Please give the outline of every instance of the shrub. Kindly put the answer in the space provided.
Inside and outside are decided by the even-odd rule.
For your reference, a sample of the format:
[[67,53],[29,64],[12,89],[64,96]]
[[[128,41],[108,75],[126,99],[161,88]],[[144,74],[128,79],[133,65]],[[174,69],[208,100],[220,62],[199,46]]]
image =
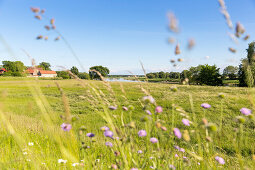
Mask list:
[[79,73],[78,76],[80,79],[88,79],[86,80],[90,79],[89,74],[84,72],[85,73]]
[[57,77],[62,77],[64,79],[70,79],[71,78],[68,72],[64,71],[57,71]]
[[201,66],[201,70],[198,75],[198,83],[201,84],[213,86],[218,86],[223,84],[223,82],[221,76],[219,72],[219,67],[218,69],[215,65],[211,66],[207,64]]

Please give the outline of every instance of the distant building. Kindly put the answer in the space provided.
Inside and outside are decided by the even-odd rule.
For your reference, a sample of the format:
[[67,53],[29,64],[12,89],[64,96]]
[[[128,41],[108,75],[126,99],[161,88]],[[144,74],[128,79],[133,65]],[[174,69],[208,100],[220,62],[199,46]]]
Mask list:
[[26,70],[26,74],[27,73],[29,77],[57,77],[57,73],[54,71],[44,70],[41,68],[36,68],[30,67]]
[[7,71],[6,70],[5,68],[1,68],[0,70],[0,74],[2,74]]
[[41,70],[38,72],[38,76],[43,77],[57,77],[57,73],[55,71]]

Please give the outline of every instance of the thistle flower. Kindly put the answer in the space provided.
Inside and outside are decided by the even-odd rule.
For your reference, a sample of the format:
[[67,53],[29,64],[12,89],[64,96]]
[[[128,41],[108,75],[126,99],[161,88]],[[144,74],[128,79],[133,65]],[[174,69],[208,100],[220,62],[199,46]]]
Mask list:
[[179,157],[179,155],[177,154],[175,154],[175,157]]
[[247,40],[250,38],[250,35],[246,35],[243,39],[246,41]]
[[53,25],[55,24],[55,19],[53,17],[50,21],[50,24]]
[[104,136],[107,137],[113,138],[113,132],[108,130],[107,130],[105,131],[104,132]]
[[167,131],[167,128],[164,126],[163,126],[160,128],[164,131]]
[[114,106],[112,106],[107,107],[111,110],[116,110],[118,108]]
[[173,133],[174,131],[175,136],[180,139],[182,136],[182,135],[179,129],[178,128],[174,128]]
[[51,28],[53,29],[56,29],[56,26],[54,25],[53,24]]
[[149,103],[153,103],[151,104],[155,103],[155,99],[151,96],[144,96],[143,99],[144,102]]
[[44,37],[41,35],[39,35],[39,37],[38,35],[36,39],[40,40],[41,39]]
[[112,164],[111,167],[113,169],[118,169],[118,166],[116,164]]
[[177,44],[175,50],[175,55],[179,55],[181,53],[180,49],[179,44]]
[[207,103],[202,103],[201,106],[202,107],[206,109],[210,108],[212,106]]
[[182,119],[182,123],[186,126],[190,126],[190,121],[187,119]]
[[138,152],[136,153],[142,154],[144,152],[142,150],[138,150]]
[[175,16],[174,13],[170,12],[171,13],[167,13],[169,14],[167,15],[169,19],[169,28],[171,31],[176,33],[179,32],[178,23],[178,21]]
[[225,165],[225,160],[222,158],[218,156],[216,156],[215,159],[218,163],[223,165],[224,163]]
[[189,39],[188,42],[188,49],[191,50],[195,45],[196,44],[194,39]]
[[154,138],[150,138],[150,142],[153,143],[157,143],[158,141],[158,139],[153,137]]
[[43,27],[47,30],[50,30],[50,26],[46,25]]
[[185,151],[185,149],[184,148],[180,148],[180,150],[179,151],[184,153]]
[[102,131],[108,131],[110,129],[108,128],[110,127],[104,126],[100,128]]
[[45,12],[45,9],[43,9],[39,12],[42,14],[46,13]]
[[91,138],[95,136],[95,134],[91,133],[87,133],[86,136]]
[[252,112],[250,109],[246,108],[242,108],[241,107],[240,112],[246,116],[250,115]]
[[112,147],[114,145],[110,142],[106,142],[105,145],[109,147]]
[[149,110],[145,110],[145,111],[148,115],[152,115],[152,114]]
[[63,123],[61,126],[62,130],[66,131],[70,131],[72,127],[72,125],[70,124]]
[[125,111],[128,111],[128,108],[124,106],[121,108]]
[[229,51],[233,53],[236,53],[236,49],[235,49],[231,47],[229,47]]
[[138,133],[139,138],[140,137],[144,137],[147,136],[147,132],[144,130],[140,130]]
[[243,34],[245,31],[245,29],[243,25],[239,22],[237,22],[236,27],[236,36],[239,37],[240,37],[240,34]]
[[179,58],[178,57],[178,62],[183,62],[184,60],[185,59]]
[[175,63],[175,60],[173,59],[170,60],[171,63]]
[[34,7],[32,7],[30,8],[32,12],[37,13],[40,11],[40,8]]
[[42,18],[40,15],[36,15],[35,18],[39,20],[43,19]]
[[155,108],[155,112],[158,113],[162,113],[163,112],[163,108],[160,106],[158,106]]
[[56,41],[60,40],[60,36],[59,36],[55,38],[55,42]]
[[48,40],[48,36],[46,36],[45,35],[44,40]]

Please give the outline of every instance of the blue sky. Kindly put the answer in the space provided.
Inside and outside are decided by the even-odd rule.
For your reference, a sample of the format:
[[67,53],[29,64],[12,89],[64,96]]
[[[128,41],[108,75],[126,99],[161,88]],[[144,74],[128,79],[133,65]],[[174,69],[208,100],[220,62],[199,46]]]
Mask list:
[[[228,65],[238,65],[240,59],[246,55],[245,50],[249,41],[255,40],[255,0],[226,0],[227,7],[232,19],[233,23],[239,21],[245,26],[246,30],[252,37],[246,42],[240,41],[238,45],[234,44],[226,34],[230,31],[227,26],[223,17],[219,11],[218,0],[102,0],[0,0],[0,33],[11,48],[15,56],[11,55],[1,41],[0,48],[0,61],[17,59],[23,61],[26,65],[30,65],[30,59],[23,53],[21,49],[25,49],[37,62],[46,61],[51,63],[54,69],[59,69],[58,65],[68,68],[74,65],[83,70],[65,45],[63,41],[54,42],[56,34],[52,32],[48,32],[42,27],[49,22],[47,20],[39,21],[35,19],[29,7],[38,7],[46,9],[46,16],[55,18],[57,29],[64,35],[75,51],[80,59],[82,64],[87,71],[89,67],[96,65],[101,65],[109,67],[112,74],[126,74],[130,71],[136,74],[141,74],[142,70],[139,62],[142,61],[147,72],[154,71],[176,71],[200,64],[216,64],[218,67],[223,68]],[[176,36],[181,46],[182,53],[179,57],[184,58],[185,62],[179,64],[177,68],[172,67],[169,60],[178,58],[174,54],[174,46],[167,44],[167,39],[174,35],[167,30],[168,20],[166,16],[168,11],[173,11],[178,19],[180,24],[181,32]],[[196,47],[191,51],[186,50],[187,40],[192,37],[196,40]],[[40,41],[34,39],[38,34],[49,35],[49,41]],[[230,46],[235,48],[239,51],[234,55],[227,50]],[[205,56],[211,56],[207,60]]]

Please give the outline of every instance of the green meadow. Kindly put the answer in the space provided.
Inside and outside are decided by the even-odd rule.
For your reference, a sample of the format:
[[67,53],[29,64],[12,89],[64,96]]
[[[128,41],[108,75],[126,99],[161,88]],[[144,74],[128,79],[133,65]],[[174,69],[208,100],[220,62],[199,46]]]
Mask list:
[[[242,115],[239,110],[244,107],[253,110],[254,104],[254,90],[248,88],[175,85],[155,83],[135,82],[110,82],[82,80],[41,80],[22,78],[13,79],[9,78],[0,78],[0,92],[1,96],[0,105],[0,169],[130,169],[134,168],[143,169],[254,169],[255,165],[254,147],[255,135],[255,122],[253,117]],[[113,138],[105,137],[102,126],[108,126],[113,133]],[[60,127],[64,122],[72,125],[71,131],[65,131]],[[156,103],[150,103],[143,101],[143,97],[152,95]],[[146,129],[147,135],[143,137],[138,137],[138,130]],[[173,128],[178,128],[182,135],[180,139],[173,132]],[[221,164],[214,158],[218,156],[223,158],[226,164]],[[190,126],[186,126],[181,122],[184,118],[190,120]],[[162,106],[163,112],[155,113],[155,106]],[[210,104],[211,108],[205,109],[201,107],[202,102]],[[149,142],[152,137],[158,139],[157,143]],[[116,106],[117,110],[110,110],[108,106]],[[86,133],[94,133],[95,137],[88,137]],[[106,142],[111,142],[113,146],[111,147],[105,145]],[[183,148],[186,152],[178,150],[175,146]],[[144,110],[149,110],[153,115],[148,115]],[[123,105],[129,110],[122,110]]]

